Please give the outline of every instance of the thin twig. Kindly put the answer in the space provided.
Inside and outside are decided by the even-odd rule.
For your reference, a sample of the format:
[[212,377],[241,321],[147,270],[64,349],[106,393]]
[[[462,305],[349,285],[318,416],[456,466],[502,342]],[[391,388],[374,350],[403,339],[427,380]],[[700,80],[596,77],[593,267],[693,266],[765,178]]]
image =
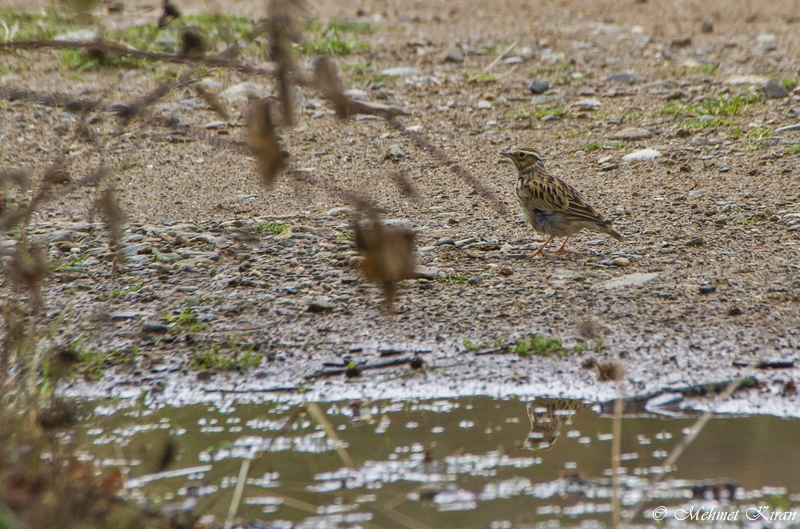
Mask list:
[[231,529],[240,503],[251,460],[249,456],[243,459],[231,503],[226,520],[224,525],[224,529]]
[[482,76],[486,74],[501,60],[505,57],[505,55],[518,45],[518,41],[513,43],[504,51],[482,71],[480,75]]
[[249,75],[262,76],[275,76],[275,70],[271,68],[263,68],[250,66],[236,60],[220,57],[202,57],[177,53],[148,52],[135,49],[119,43],[99,40],[77,42],[76,41],[36,40],[24,41],[0,42],[0,50],[7,49],[87,49],[96,50],[112,56],[127,56],[140,59],[159,61],[181,64],[188,64],[201,63],[211,67],[226,67]]
[[611,462],[613,495],[612,500],[612,527],[615,529],[619,528],[621,519],[620,504],[620,482],[619,473],[621,449],[622,421],[622,416],[624,405],[623,368],[620,364],[616,370],[617,397],[615,401],[612,434],[612,458]]
[[318,424],[322,425],[328,437],[336,442],[337,446],[336,450],[340,457],[347,467],[354,468],[356,465],[354,460],[343,446],[343,444],[325,415],[317,403],[306,403],[306,408]]
[[648,485],[647,489],[643,492],[641,498],[634,507],[632,512],[620,526],[623,529],[627,527],[631,521],[635,519],[641,511],[645,501],[648,499],[649,491],[664,478],[671,467],[694,440],[714,414],[719,405],[730,397],[746,377],[746,373],[742,373],[728,385],[709,408],[695,423],[690,429],[688,434],[674,447],[664,462],[659,468],[655,477]]

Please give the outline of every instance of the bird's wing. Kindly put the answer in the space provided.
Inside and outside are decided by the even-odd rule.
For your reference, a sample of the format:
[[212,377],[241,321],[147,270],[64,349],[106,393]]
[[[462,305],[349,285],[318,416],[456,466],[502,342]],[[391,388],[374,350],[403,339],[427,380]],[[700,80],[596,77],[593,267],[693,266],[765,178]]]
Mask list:
[[608,222],[606,218],[585,201],[577,190],[565,182],[549,174],[544,174],[528,179],[526,185],[529,191],[529,206],[535,210],[561,212],[570,219],[580,221],[588,221],[603,224]]

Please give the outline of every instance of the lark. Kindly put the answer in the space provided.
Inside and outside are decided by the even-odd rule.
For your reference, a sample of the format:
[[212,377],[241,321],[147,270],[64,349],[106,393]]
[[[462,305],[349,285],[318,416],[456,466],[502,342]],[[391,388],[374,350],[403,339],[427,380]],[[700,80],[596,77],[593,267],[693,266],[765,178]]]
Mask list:
[[550,173],[544,166],[544,159],[536,150],[529,148],[519,148],[499,153],[510,159],[518,170],[518,177],[516,185],[516,196],[524,213],[534,230],[550,237],[536,250],[527,256],[534,257],[543,253],[548,244],[556,237],[566,237],[560,248],[554,252],[572,252],[565,248],[569,238],[584,229],[589,229],[607,234],[622,242],[625,238],[611,227],[612,223],[585,201],[578,191],[570,185]]

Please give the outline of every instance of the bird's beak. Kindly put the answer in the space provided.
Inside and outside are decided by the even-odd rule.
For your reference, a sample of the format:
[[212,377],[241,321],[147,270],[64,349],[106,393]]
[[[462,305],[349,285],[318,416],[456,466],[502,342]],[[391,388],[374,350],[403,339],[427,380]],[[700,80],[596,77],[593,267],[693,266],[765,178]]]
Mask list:
[[500,155],[505,157],[508,158],[512,158],[513,156],[513,154],[511,152],[507,151],[500,151]]

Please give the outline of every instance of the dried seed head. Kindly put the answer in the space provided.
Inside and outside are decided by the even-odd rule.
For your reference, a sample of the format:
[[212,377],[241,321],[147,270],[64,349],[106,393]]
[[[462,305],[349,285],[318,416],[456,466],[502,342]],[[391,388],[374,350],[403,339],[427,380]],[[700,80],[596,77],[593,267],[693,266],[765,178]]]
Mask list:
[[343,92],[343,88],[337,70],[336,66],[332,59],[326,56],[315,57],[313,61],[316,86],[320,91],[331,103],[334,107],[337,117],[344,119],[348,118],[350,113],[349,103],[349,99]]
[[158,20],[158,27],[163,29],[165,27],[172,21],[180,17],[181,14],[177,7],[169,0],[164,0],[163,5],[163,11]]
[[208,43],[196,25],[188,25],[183,28],[180,35],[181,49],[181,53],[185,55],[200,56],[204,54],[208,48]]
[[121,241],[124,219],[124,214],[117,201],[114,188],[107,188],[103,192],[98,200],[98,208],[102,213],[104,218],[112,240],[112,247],[117,249]]
[[192,86],[196,92],[206,103],[223,121],[230,121],[230,115],[224,102],[214,93],[205,88],[202,84],[197,83]]
[[262,183],[268,187],[272,185],[280,172],[284,170],[287,164],[288,154],[282,149],[279,137],[275,129],[272,119],[270,103],[268,99],[260,99],[251,104],[247,123],[248,143],[255,152],[258,163]]
[[33,301],[34,309],[38,308],[41,304],[41,285],[48,275],[49,271],[46,261],[40,247],[36,245],[29,247],[26,244],[20,243],[16,247],[11,260],[6,268],[6,274],[11,280],[16,287],[25,289],[29,291]]
[[60,157],[54,161],[48,169],[44,172],[43,179],[45,185],[62,184],[67,183],[71,181],[71,176],[66,166],[66,161],[64,157]]
[[355,221],[355,233],[356,249],[364,258],[361,268],[363,273],[367,280],[379,284],[383,288],[387,304],[391,304],[394,298],[397,281],[416,278],[414,253],[415,235],[413,231],[403,228],[383,225],[375,213],[374,218],[367,222]]

